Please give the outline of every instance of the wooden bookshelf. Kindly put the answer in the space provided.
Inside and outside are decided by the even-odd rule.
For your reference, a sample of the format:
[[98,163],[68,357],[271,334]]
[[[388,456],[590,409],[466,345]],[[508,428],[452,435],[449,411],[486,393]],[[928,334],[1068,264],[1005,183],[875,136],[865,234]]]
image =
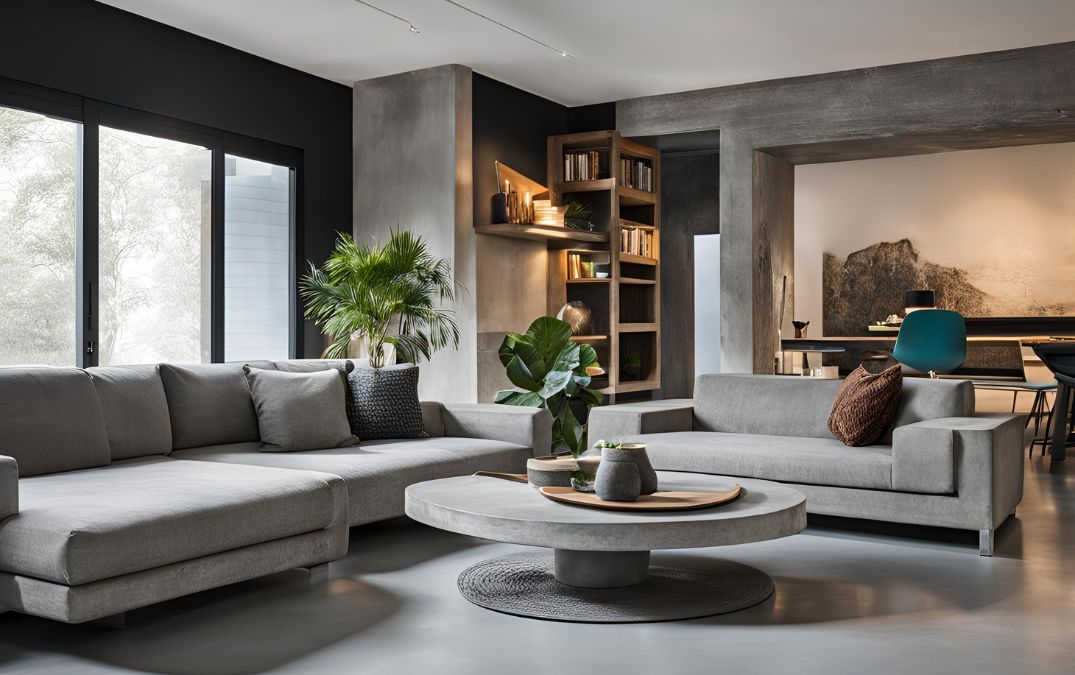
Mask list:
[[[549,313],[555,315],[567,301],[582,300],[593,312],[595,336],[576,336],[576,341],[591,344],[598,352],[599,360],[607,372],[607,384],[601,388],[614,403],[618,394],[639,393],[661,388],[660,341],[660,151],[622,138],[615,130],[548,137],[547,156],[549,195],[553,205],[563,205],[576,200],[594,212],[593,222],[606,238],[604,242],[549,251],[547,303]],[[565,180],[565,153],[598,152],[601,174],[588,180]],[[572,253],[592,262],[609,262],[609,278],[575,277],[578,265],[568,265]],[[623,231],[637,230],[633,243],[647,237],[647,257],[622,250]],[[624,373],[625,357],[638,359],[637,374]],[[636,185],[629,185],[624,171],[630,166]]]

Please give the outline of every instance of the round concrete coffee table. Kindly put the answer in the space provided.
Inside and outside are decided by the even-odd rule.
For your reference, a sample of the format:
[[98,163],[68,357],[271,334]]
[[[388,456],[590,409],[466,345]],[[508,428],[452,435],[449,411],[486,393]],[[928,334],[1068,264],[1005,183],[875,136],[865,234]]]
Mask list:
[[794,489],[773,482],[674,472],[659,472],[660,491],[724,491],[739,483],[745,489],[737,501],[717,507],[693,511],[637,512],[602,510],[553,502],[528,485],[492,477],[468,476],[435,480],[412,485],[406,489],[406,512],[412,519],[440,529],[501,542],[552,548],[554,553],[519,553],[483,561],[462,572],[458,583],[461,593],[473,603],[500,612],[543,619],[580,622],[635,622],[685,619],[730,612],[762,602],[774,592],[772,580],[760,570],[734,562],[699,558],[669,567],[650,564],[650,550],[695,548],[740,544],[779,538],[800,532],[806,526],[805,497]]

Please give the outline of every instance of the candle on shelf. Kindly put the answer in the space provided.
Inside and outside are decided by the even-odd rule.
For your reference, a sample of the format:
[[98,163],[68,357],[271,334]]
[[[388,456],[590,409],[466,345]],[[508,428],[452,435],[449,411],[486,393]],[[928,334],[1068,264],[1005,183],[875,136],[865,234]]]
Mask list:
[[527,190],[524,194],[523,217],[523,222],[528,223],[533,223],[533,215],[531,201],[531,193]]

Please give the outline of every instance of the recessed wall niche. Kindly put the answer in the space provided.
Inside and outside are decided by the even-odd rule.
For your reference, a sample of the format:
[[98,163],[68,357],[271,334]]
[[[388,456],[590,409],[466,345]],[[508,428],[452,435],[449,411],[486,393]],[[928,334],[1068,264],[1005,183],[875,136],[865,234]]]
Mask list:
[[795,319],[810,320],[812,335],[863,335],[869,324],[901,311],[903,291],[912,288],[932,288],[938,292],[938,304],[974,317],[1075,316],[1075,287],[1059,280],[1075,278],[1075,261],[1069,253],[1075,249],[1075,142],[997,148],[797,166],[795,180]]

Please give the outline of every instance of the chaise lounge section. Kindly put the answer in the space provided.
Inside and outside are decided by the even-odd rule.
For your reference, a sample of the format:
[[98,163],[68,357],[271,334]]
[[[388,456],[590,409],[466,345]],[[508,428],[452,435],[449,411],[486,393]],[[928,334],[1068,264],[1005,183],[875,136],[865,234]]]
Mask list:
[[[287,453],[261,453],[257,419],[241,363],[186,366],[121,366],[89,369],[63,368],[0,369],[0,612],[5,608],[70,623],[99,620],[164,600],[297,567],[315,568],[346,555],[349,526],[402,515],[404,488],[412,482],[488,470],[521,472],[528,457],[549,452],[552,420],[544,410],[474,405],[422,404],[429,438],[369,441],[354,447]],[[339,361],[253,362],[257,368],[304,370],[350,367]]]
[[965,381],[906,378],[893,426],[874,446],[849,448],[832,436],[827,427],[828,414],[841,381],[836,380],[724,374],[697,377],[695,398],[623,404],[593,409],[589,419],[589,438],[646,443],[654,468],[765,479],[793,484],[807,496],[807,511],[812,513],[979,531],[980,555],[992,555],[994,532],[1021,502],[1023,481],[1022,422],[1018,415],[974,415],[974,386]]

